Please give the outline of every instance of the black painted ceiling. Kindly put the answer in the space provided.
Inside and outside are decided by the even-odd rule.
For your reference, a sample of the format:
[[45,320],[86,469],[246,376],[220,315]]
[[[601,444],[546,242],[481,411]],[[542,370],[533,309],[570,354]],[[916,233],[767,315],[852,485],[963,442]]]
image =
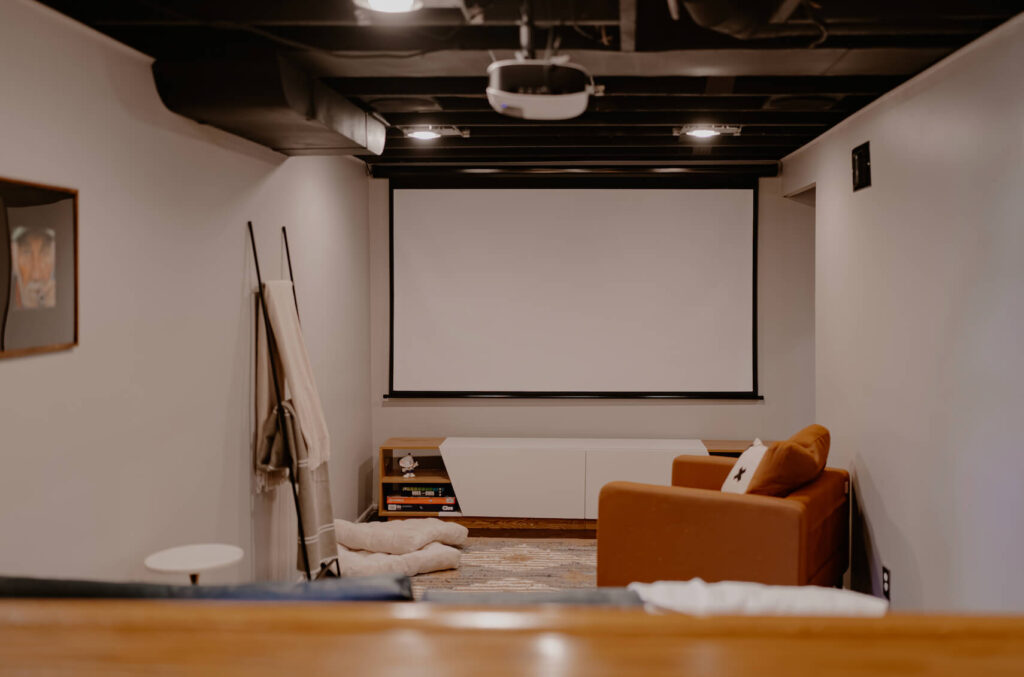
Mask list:
[[[285,55],[325,84],[389,125],[384,154],[361,156],[379,176],[399,170],[436,173],[442,168],[708,168],[771,173],[778,160],[901,82],[1024,9],[1022,0],[777,0],[716,2],[747,7],[796,7],[784,22],[761,21],[743,38],[699,26],[678,0],[534,0],[535,42],[541,49],[551,41],[592,73],[605,95],[593,98],[585,115],[565,122],[529,122],[501,116],[491,110],[484,95],[486,68],[493,58],[510,58],[518,47],[521,0],[465,0],[464,8],[427,8],[408,15],[388,16],[357,10],[346,0],[41,0],[52,7],[161,61],[204,61],[274,52]],[[740,125],[741,135],[701,140],[673,135],[673,128],[695,122]],[[426,124],[454,125],[469,135],[422,142],[404,137],[401,126]],[[679,8],[677,20],[670,14],[673,3]]]

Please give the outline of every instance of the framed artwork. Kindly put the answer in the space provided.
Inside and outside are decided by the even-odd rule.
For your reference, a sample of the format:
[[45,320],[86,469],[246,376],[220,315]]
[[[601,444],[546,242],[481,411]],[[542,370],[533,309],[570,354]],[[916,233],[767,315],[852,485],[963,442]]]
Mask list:
[[71,349],[78,344],[78,274],[77,191],[0,178],[0,358]]

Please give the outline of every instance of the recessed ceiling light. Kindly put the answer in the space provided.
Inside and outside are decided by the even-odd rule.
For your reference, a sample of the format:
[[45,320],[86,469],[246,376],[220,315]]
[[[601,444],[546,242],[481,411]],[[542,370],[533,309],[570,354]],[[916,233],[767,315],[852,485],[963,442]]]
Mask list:
[[437,132],[432,130],[417,130],[408,132],[407,132],[406,136],[421,140],[427,140],[439,138],[442,135]]
[[422,140],[426,140],[435,139],[441,137],[460,137],[465,138],[469,137],[469,130],[461,130],[457,127],[452,125],[416,125],[414,126],[405,126],[399,127],[406,137]]
[[354,4],[358,7],[384,13],[402,13],[415,11],[421,9],[423,5],[422,0],[353,0]]
[[714,137],[720,135],[737,136],[741,133],[741,126],[701,123],[695,123],[672,129],[675,136],[680,136],[684,134],[690,136],[703,139]]

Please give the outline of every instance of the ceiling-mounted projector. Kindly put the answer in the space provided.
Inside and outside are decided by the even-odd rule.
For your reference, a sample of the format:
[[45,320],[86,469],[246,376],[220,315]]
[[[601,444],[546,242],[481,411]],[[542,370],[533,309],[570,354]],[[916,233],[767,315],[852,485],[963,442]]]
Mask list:
[[596,93],[592,77],[583,67],[568,62],[567,55],[548,59],[523,58],[496,61],[488,67],[489,82],[486,92],[489,103],[495,111],[508,116],[530,120],[562,120],[577,117],[586,110],[590,94]]

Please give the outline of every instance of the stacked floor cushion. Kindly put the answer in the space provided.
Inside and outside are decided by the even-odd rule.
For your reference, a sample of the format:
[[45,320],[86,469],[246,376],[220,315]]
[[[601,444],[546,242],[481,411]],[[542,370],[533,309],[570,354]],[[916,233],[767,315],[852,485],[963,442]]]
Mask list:
[[409,576],[441,570],[458,568],[462,552],[456,547],[465,544],[469,529],[462,525],[433,518],[384,522],[356,523],[335,519],[335,532],[338,542],[338,555],[342,576],[364,576],[378,574],[403,574]]

